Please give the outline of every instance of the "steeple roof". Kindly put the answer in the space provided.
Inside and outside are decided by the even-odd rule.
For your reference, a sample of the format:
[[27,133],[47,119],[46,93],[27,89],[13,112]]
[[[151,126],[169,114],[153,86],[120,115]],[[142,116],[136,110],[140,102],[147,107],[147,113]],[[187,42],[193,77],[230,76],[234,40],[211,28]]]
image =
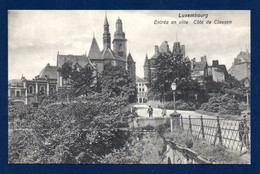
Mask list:
[[104,25],[110,25],[108,23],[107,16],[106,14],[105,17]]
[[131,53],[129,53],[127,59],[128,62],[134,62],[133,57],[132,59]]
[[146,56],[144,66],[149,66],[149,64],[148,55],[146,53]]
[[89,53],[88,58],[91,59],[102,59],[102,55],[100,51],[99,47],[95,38],[96,37],[93,37],[92,42]]

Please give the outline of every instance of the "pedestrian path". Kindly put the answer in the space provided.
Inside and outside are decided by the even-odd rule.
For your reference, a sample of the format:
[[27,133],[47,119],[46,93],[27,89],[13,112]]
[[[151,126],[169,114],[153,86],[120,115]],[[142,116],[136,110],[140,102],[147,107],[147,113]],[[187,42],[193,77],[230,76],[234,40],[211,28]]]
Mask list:
[[[217,118],[214,116],[210,116],[205,114],[201,114],[194,111],[189,111],[177,110],[177,112],[181,114],[184,118],[190,116],[192,117],[190,118],[200,118],[200,116],[203,116],[203,118]],[[141,117],[149,117],[149,115],[147,111],[148,110],[148,106],[146,105],[131,105],[136,108],[137,108],[137,114]],[[158,108],[153,108],[153,117],[162,117],[162,109]],[[171,116],[169,115],[175,111],[173,110],[166,110],[166,116]]]

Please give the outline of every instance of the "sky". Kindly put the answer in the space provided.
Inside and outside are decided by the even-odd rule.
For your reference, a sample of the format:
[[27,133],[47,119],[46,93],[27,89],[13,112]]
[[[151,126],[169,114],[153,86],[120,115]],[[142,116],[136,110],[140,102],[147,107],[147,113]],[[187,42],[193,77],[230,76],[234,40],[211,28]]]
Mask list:
[[[51,66],[56,66],[57,60],[57,54],[70,54],[79,55],[88,54],[93,36],[94,35],[97,40],[100,50],[103,50],[103,28],[105,13],[107,14],[108,21],[110,26],[111,42],[115,31],[115,23],[119,16],[123,23],[123,30],[126,35],[128,52],[130,52],[136,64],[136,75],[143,78],[143,66],[146,52],[149,58],[153,56],[154,52],[154,45],[160,45],[163,41],[167,41],[171,50],[174,42],[178,41],[186,47],[186,54],[190,59],[195,57],[198,62],[201,56],[207,55],[208,64],[211,65],[213,60],[219,60],[219,64],[225,64],[228,70],[231,66],[234,59],[242,49],[243,52],[248,48],[250,52],[250,11],[165,11],[151,10],[141,11],[135,10],[123,11],[119,10],[111,11],[95,10],[77,11],[69,10],[59,11],[37,10],[23,11],[12,10],[8,12],[8,79],[20,79],[22,75],[28,79],[34,78],[49,62]],[[179,14],[207,14],[208,18],[202,17],[187,17],[179,18]],[[214,20],[227,21],[232,21],[232,24],[214,24]],[[189,24],[171,24],[171,21],[180,21],[187,20]],[[169,21],[169,24],[154,24],[155,20]],[[203,24],[194,24],[194,20],[204,20]],[[213,22],[210,24],[205,24],[208,20]]]

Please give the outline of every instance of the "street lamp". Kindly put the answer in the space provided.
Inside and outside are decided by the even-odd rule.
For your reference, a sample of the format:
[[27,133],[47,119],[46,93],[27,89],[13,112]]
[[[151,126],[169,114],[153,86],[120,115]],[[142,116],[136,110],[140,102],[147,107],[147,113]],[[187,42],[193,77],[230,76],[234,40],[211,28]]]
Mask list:
[[175,82],[174,81],[171,85],[171,88],[173,92],[174,108],[174,113],[176,113],[176,102],[175,98],[176,90],[177,86]]
[[176,112],[176,99],[175,101],[176,90],[177,86],[175,82],[174,82],[171,84],[171,88],[173,92],[174,108],[174,113],[170,114],[171,119],[170,117],[171,132],[173,132],[174,127],[175,129],[179,129],[180,125],[180,116],[181,114]]
[[247,110],[250,111],[249,100],[249,96],[250,82],[249,81],[245,81],[244,85],[245,84],[246,91],[247,103]]

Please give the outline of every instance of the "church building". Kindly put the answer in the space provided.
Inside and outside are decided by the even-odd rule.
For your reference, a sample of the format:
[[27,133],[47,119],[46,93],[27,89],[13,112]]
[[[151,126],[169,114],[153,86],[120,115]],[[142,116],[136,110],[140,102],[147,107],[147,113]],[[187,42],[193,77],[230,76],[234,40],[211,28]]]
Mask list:
[[[89,66],[93,68],[96,75],[100,74],[101,76],[107,65],[120,66],[126,70],[133,81],[135,81],[136,77],[136,64],[130,53],[127,53],[127,40],[124,33],[122,20],[119,17],[116,22],[116,30],[114,34],[114,38],[111,43],[111,37],[109,29],[109,23],[107,17],[105,15],[103,38],[103,48],[101,51],[94,35],[93,37],[90,49],[88,55],[85,54],[81,55],[63,55],[58,52],[57,59],[57,66],[52,66],[48,63],[40,73],[33,80],[28,80],[24,77],[19,81],[20,87],[19,85],[19,89],[15,87],[16,82],[14,83],[13,81],[9,83],[8,91],[9,95],[8,99],[14,102],[19,100],[19,102],[23,101],[24,104],[28,104],[33,102],[37,102],[37,95],[45,95],[47,96],[65,87],[67,82],[68,81],[64,80],[58,70],[63,64],[67,62],[71,62],[74,68],[78,68],[86,66]],[[20,91],[22,91],[20,96]],[[112,50],[111,45],[113,48]]]

